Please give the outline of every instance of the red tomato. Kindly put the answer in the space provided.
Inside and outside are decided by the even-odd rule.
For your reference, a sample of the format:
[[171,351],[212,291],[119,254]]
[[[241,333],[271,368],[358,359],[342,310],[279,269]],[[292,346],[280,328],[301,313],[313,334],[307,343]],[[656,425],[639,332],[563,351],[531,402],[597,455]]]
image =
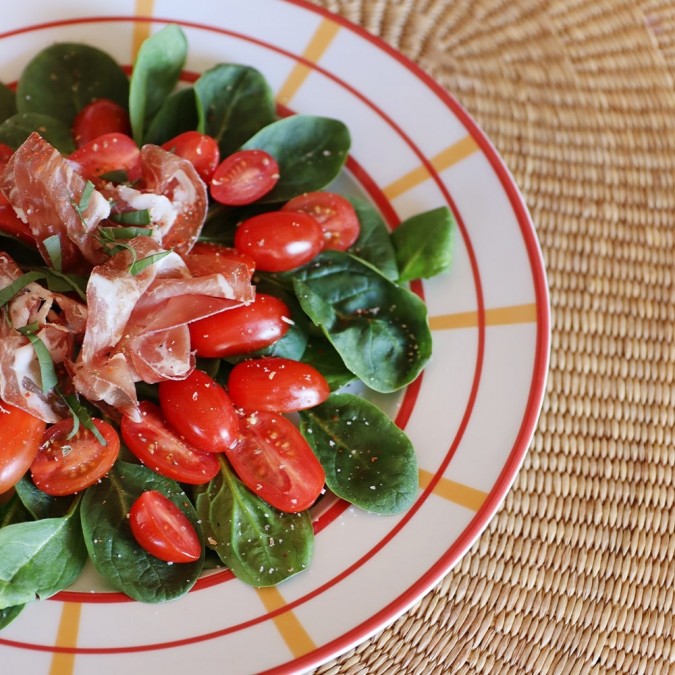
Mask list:
[[175,381],[167,380],[159,384],[159,399],[162,412],[169,425],[191,445],[206,452],[224,452],[236,439],[238,423],[234,407],[224,388],[202,371],[196,370],[185,380]]
[[277,509],[287,512],[300,512],[310,507],[322,492],[325,480],[324,470],[307,442],[295,426],[287,418],[273,412],[261,411],[242,416],[240,426],[241,437],[238,443],[227,451],[227,457],[242,482],[255,494]]
[[140,150],[131,137],[121,133],[109,133],[98,137],[83,145],[69,155],[69,159],[79,165],[79,172],[87,179],[92,180],[104,174],[115,171],[124,171],[131,176],[139,171]]
[[187,131],[164,143],[162,148],[190,161],[193,165],[202,179],[207,183],[210,181],[219,163],[220,155],[218,143],[214,138],[196,131]]
[[188,253],[182,256],[193,277],[204,276],[217,273],[228,275],[232,272],[233,266],[242,264],[246,266],[249,279],[253,276],[255,269],[255,263],[251,257],[239,251],[235,248],[209,242],[197,242]]
[[18,218],[12,207],[8,203],[0,204],[0,231],[10,234],[27,243],[35,245],[35,240],[29,226]]
[[199,356],[220,358],[233,355],[246,354],[271,345],[285,335],[290,327],[290,313],[284,302],[274,296],[258,293],[253,303],[236,307],[189,324],[191,344]]
[[[9,146],[3,143],[0,143],[0,171],[4,168],[13,154],[14,150]],[[9,204],[9,202],[4,194],[5,193],[0,192],[0,205],[4,205]]]
[[323,235],[320,225],[312,218],[304,213],[294,212],[275,211],[260,214],[242,222],[235,233],[235,247],[253,258],[258,270],[272,272],[287,271],[305,264],[313,259],[323,249]]
[[72,130],[73,138],[78,148],[105,134],[112,133],[131,134],[129,115],[123,107],[109,99],[102,98],[93,101],[80,110],[73,122]]
[[15,485],[27,471],[36,457],[46,426],[43,421],[20,409],[0,401],[0,494],[5,492]]
[[139,406],[142,417],[141,422],[135,422],[124,415],[120,427],[122,438],[129,449],[142,463],[159,474],[177,481],[195,485],[207,483],[219,472],[220,466],[217,458],[214,454],[202,451],[189,445],[178,437],[167,425],[158,406],[148,401],[142,401]]
[[320,224],[324,234],[324,248],[345,251],[357,240],[360,233],[360,224],[355,209],[347,199],[335,193],[319,191],[302,194],[292,199],[283,207],[283,211],[297,211],[305,213],[311,216]]
[[151,490],[143,492],[136,500],[129,511],[129,521],[133,536],[141,547],[150,554],[164,561],[174,563],[187,563],[200,559],[202,552],[202,547],[198,536],[190,521],[177,505],[158,491]]
[[231,398],[235,405],[246,410],[262,410],[282,412],[294,412],[315,406],[326,400],[330,393],[330,389],[324,377],[314,368],[308,364],[284,358],[274,357],[265,357],[240,362],[231,371],[228,380],[228,387]]
[[251,204],[270,192],[279,180],[279,167],[275,159],[265,151],[259,150],[242,150],[230,155],[221,162],[216,169],[211,180],[210,189],[212,198],[222,204],[235,206]]
[[43,436],[39,451],[30,468],[33,481],[38,488],[47,494],[54,496],[70,495],[80,491],[95,483],[109,471],[118,456],[120,445],[119,436],[112,426],[102,420],[94,419],[94,424],[107,443],[103,446],[90,431],[81,426],[72,438],[68,438],[73,428],[73,420],[67,419],[59,422],[48,428]]

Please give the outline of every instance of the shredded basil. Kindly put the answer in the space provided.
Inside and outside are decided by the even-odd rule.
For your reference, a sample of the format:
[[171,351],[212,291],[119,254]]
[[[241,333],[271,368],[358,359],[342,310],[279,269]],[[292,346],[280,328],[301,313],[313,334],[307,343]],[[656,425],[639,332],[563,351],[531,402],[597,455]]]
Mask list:
[[53,361],[49,352],[43,341],[38,337],[36,333],[39,328],[37,321],[33,323],[17,329],[23,335],[31,342],[39,362],[42,386],[42,391],[46,393],[52,390],[58,382]]
[[22,275],[7,286],[0,290],[0,308],[7,304],[16,294],[32,282],[45,277],[43,273],[35,271],[31,271]]
[[88,411],[80,402],[76,395],[72,394],[67,394],[60,393],[61,397],[69,408],[73,422],[73,428],[67,437],[67,439],[73,438],[79,430],[80,424],[92,433],[101,445],[106,446],[107,442],[95,425]]
[[[148,209],[138,210],[115,214],[110,217],[112,221],[126,225],[139,226],[151,224],[151,217]],[[148,228],[144,228],[144,235],[150,235],[152,231]],[[123,230],[128,228],[119,228]],[[131,235],[134,236],[141,236],[139,235]]]
[[138,274],[146,268],[170,254],[172,251],[161,251],[159,252],[133,262],[129,269],[130,274],[134,276]]
[[47,253],[53,268],[58,272],[62,272],[62,256],[61,243],[59,235],[55,234],[44,239],[42,243]]

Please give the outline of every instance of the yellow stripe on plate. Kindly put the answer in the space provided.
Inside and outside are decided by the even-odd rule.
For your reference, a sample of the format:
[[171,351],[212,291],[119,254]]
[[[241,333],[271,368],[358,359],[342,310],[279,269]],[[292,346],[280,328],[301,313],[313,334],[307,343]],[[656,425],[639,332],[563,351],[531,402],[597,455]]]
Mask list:
[[[150,34],[150,22],[145,21],[141,22],[134,22],[132,45],[132,62],[135,61],[139,49],[144,40],[148,38]],[[135,7],[135,16],[149,17],[153,15],[154,9],[154,0],[136,0]]]
[[[64,602],[56,637],[56,647],[75,647],[77,643],[81,613],[81,603],[76,603]],[[49,675],[72,675],[74,671],[75,661],[75,654],[69,653],[57,652],[53,654]]]
[[[484,492],[455,481],[445,478],[440,478],[432,492],[436,495],[469,509],[473,511],[478,511],[481,507],[488,495]],[[433,476],[430,472],[423,470],[419,470],[419,476],[420,486],[423,490],[432,482]]]
[[[487,326],[506,325],[528,323],[537,323],[537,304],[531,303],[489,309],[485,310],[485,322]],[[478,311],[473,311],[433,316],[429,320],[431,330],[443,330],[476,327],[478,323]]]
[[[323,19],[301,56],[308,61],[315,63],[319,61],[339,31],[340,25],[328,19]],[[277,94],[278,101],[283,104],[288,104],[303,84],[312,69],[307,64],[298,62],[294,67]]]
[[[273,621],[278,630],[294,657],[300,657],[316,649],[316,645],[291,609],[274,616]],[[259,596],[268,612],[279,610],[286,606],[286,601],[276,587],[268,587],[256,589]]]
[[[467,136],[444,149],[429,160],[434,169],[439,172],[448,168],[474,153],[479,149],[473,137]],[[391,200],[397,197],[428,179],[431,175],[425,166],[420,166],[390,184],[383,189],[385,196]]]

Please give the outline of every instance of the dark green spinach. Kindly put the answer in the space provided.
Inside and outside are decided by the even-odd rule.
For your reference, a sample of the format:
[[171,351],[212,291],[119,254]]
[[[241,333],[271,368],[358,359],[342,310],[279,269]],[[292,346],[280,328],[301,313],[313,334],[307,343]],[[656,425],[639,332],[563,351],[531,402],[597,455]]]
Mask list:
[[408,436],[393,423],[389,417],[373,404],[355,395],[344,393],[331,395],[326,402],[314,408],[301,412],[301,431],[314,450],[326,473],[326,484],[337,496],[370,512],[385,515],[400,513],[410,507],[417,495],[419,482],[414,450]]
[[41,135],[44,139],[64,154],[70,154],[75,148],[70,127],[60,120],[50,115],[34,112],[19,112],[0,123],[0,142],[16,149],[35,131]]
[[150,603],[163,602],[177,598],[188,592],[198,578],[203,566],[204,555],[193,563],[170,564],[151,555],[139,546],[132,533],[127,516],[134,501],[146,490],[157,490],[176,504],[188,518],[201,538],[201,529],[194,509],[179,485],[171,480],[160,476],[146,467],[118,460],[108,476],[89,488],[84,494],[82,506],[82,527],[89,556],[98,572],[115,588],[137,600]]
[[174,138],[184,132],[196,129],[198,122],[195,94],[193,88],[185,88],[172,93],[164,102],[152,119],[147,129],[144,139],[146,143],[152,143],[160,145]]
[[15,91],[3,84],[0,84],[0,122],[12,116],[17,112]]

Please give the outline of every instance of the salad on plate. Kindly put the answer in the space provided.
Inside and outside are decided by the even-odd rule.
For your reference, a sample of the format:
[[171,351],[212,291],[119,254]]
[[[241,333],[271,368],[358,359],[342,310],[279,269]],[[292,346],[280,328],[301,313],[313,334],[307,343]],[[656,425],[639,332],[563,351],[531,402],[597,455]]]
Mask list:
[[66,590],[90,563],[108,586],[142,602],[166,602],[187,593],[206,569],[226,567],[243,582],[259,587],[274,585],[308,568],[314,547],[314,510],[329,494],[377,515],[405,512],[418,494],[418,475],[414,450],[406,434],[369,398],[368,391],[393,395],[416,379],[430,359],[432,346],[425,305],[407,283],[449,270],[455,222],[445,206],[410,217],[391,232],[369,200],[341,194],[332,187],[349,154],[349,130],[337,119],[279,112],[264,76],[252,67],[229,63],[215,65],[190,83],[182,79],[188,44],[180,27],[168,25],[143,42],[130,74],[104,52],[86,44],[56,43],[34,56],[15,85],[0,87],[0,296],[0,627],[12,621],[27,603]]

